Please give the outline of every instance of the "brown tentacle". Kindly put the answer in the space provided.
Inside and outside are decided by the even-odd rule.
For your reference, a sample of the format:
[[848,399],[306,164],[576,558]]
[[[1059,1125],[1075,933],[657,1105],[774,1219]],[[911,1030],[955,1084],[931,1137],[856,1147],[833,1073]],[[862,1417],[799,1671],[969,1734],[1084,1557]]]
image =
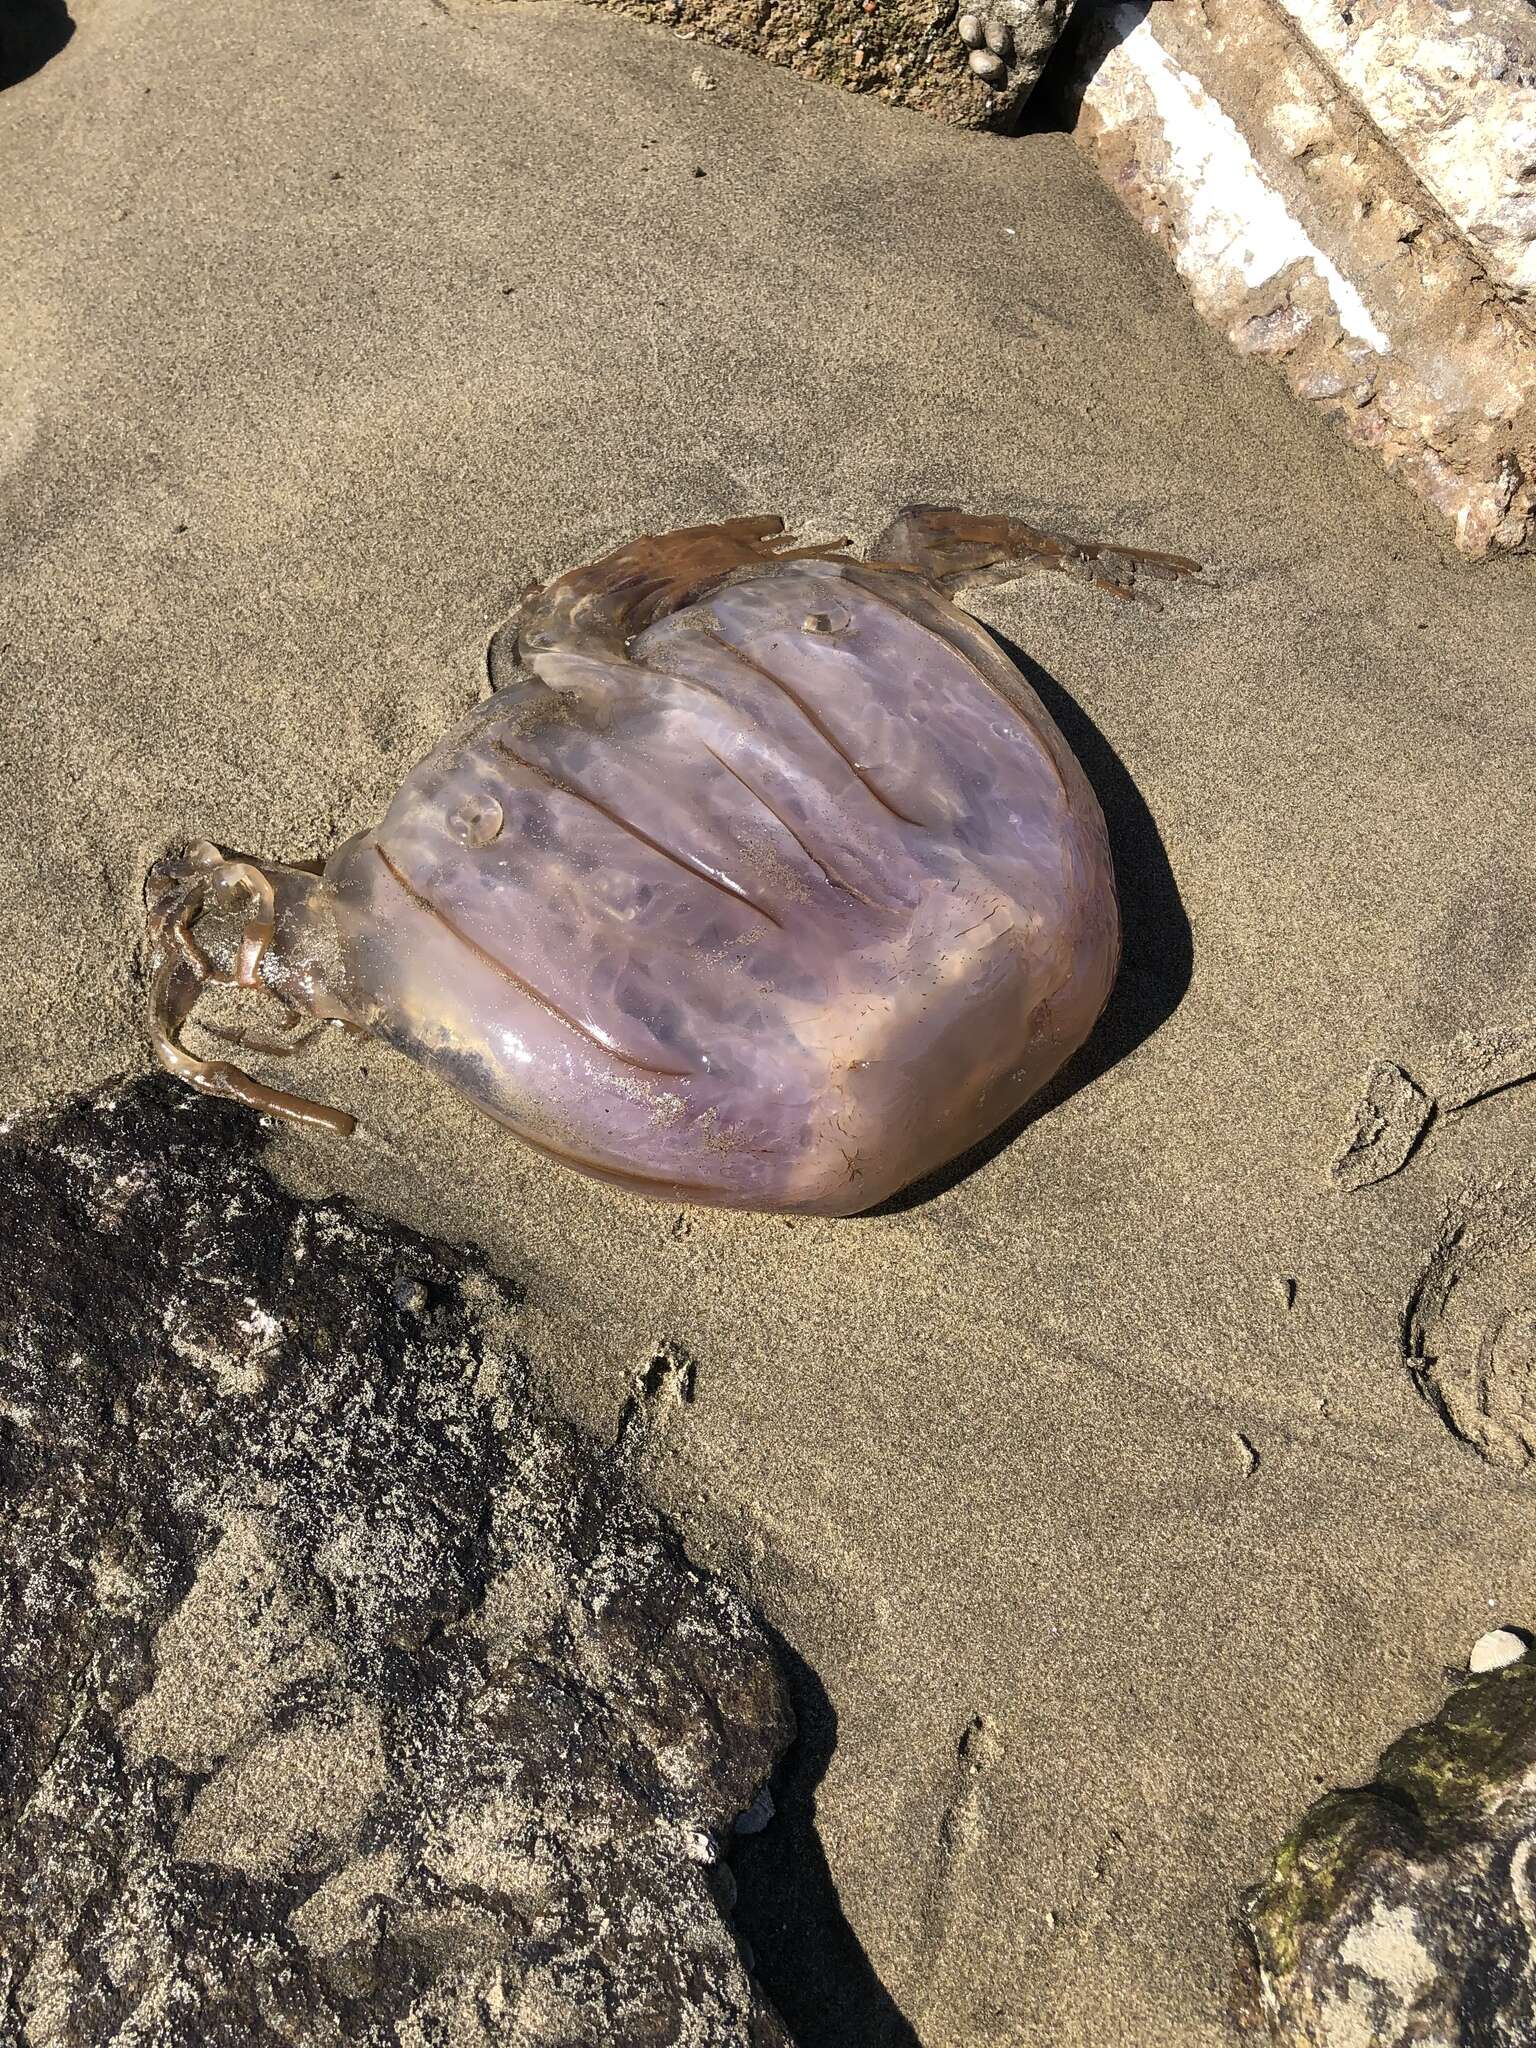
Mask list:
[[[228,1061],[200,1059],[180,1044],[180,1032],[209,982],[262,989],[260,968],[275,927],[274,895],[270,881],[252,862],[227,860],[209,842],[199,842],[181,862],[163,864],[151,874],[148,993],[149,1027],[157,1058],[165,1069],[194,1088],[293,1123],[346,1136],[356,1128],[351,1114],[260,1082]],[[246,920],[234,970],[219,969],[195,941],[190,927],[205,904],[223,898],[227,903],[238,891],[258,907]]]
[[533,666],[539,653],[558,647],[563,652],[623,652],[630,640],[647,626],[753,566],[782,561],[837,558],[852,544],[844,537],[797,548],[776,515],[758,515],[637,538],[589,565],[567,572],[546,587],[528,592],[518,617],[496,637],[515,631],[518,658]]
[[948,591],[964,584],[1003,582],[1037,568],[1078,577],[1125,601],[1147,598],[1142,579],[1171,580],[1201,573],[1202,564],[1180,555],[1080,540],[1038,529],[1004,515],[975,515],[951,507],[913,506],[901,511],[876,541],[871,566],[892,567],[919,573]]

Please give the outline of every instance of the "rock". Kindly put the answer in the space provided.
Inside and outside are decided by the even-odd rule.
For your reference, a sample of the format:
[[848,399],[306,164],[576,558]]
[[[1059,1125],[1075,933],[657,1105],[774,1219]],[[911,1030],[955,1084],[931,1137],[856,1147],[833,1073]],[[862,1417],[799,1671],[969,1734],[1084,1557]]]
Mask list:
[[765,1785],[751,1807],[736,1816],[733,1828],[738,1835],[754,1835],[762,1832],[774,1818],[775,1804],[771,1788]]
[[592,0],[596,3],[720,46],[744,50],[812,78],[945,119],[967,128],[1006,131],[1015,125],[1066,13],[1065,0],[1043,0],[1040,10],[1027,8],[1027,0],[1004,0],[988,14],[964,17],[977,23],[979,49],[992,14],[1013,23],[1015,8],[1040,20],[1035,39],[1044,45],[1037,62],[1028,58],[1028,42],[1021,45],[1026,60],[1003,70],[995,87],[972,73],[954,7],[929,0],[784,0],[766,8],[756,0]]
[[1528,1790],[1536,1764],[1536,1666],[1526,1660],[1463,1682],[1431,1721],[1406,1733],[1383,1754],[1369,1786],[1324,1795],[1279,1846],[1267,1879],[1243,1899],[1238,1916],[1238,2018],[1248,2038],[1299,2048],[1516,2048],[1536,2038],[1536,1920],[1530,1901],[1530,1861],[1536,1850],[1536,1807]]
[[1352,1113],[1350,1130],[1329,1171],[1334,1185],[1346,1190],[1356,1190],[1376,1183],[1399,1171],[1417,1146],[1434,1112],[1435,1104],[1398,1065],[1379,1059],[1368,1070],[1362,1095]]
[[1536,293],[1536,14],[1528,0],[1464,0],[1452,7],[1435,0],[1379,0],[1365,9],[1344,0],[1278,0],[1299,31],[1482,256],[1495,283],[1527,299]]
[[0,1454],[8,1512],[0,1700],[0,2038],[78,2048],[110,2042],[245,2044],[571,2043],[783,2045],[726,1919],[730,1880],[719,1859],[739,1814],[754,1815],[792,1723],[770,1648],[735,1595],[689,1566],[674,1537],[632,1490],[623,1462],[537,1410],[516,1340],[516,1291],[473,1256],[337,1204],[298,1201],[264,1171],[258,1119],[153,1078],[12,1128],[0,1149]]
[[[1491,287],[1485,262],[1428,189],[1284,15],[1246,0],[1161,0],[1155,9],[1122,0],[1080,10],[1062,55],[1079,106],[1074,136],[1145,228],[1168,248],[1199,309],[1242,352],[1270,356],[1294,388],[1448,521],[1455,543],[1472,556],[1536,545],[1536,333],[1528,310]],[[1446,150],[1467,152],[1467,191],[1482,177],[1475,124],[1458,123]],[[1510,234],[1536,204],[1529,195],[1500,216]],[[1292,0],[1292,12],[1311,21],[1335,0]],[[1413,7],[1446,21],[1431,0],[1395,0],[1398,13]],[[1383,9],[1349,10],[1358,26],[1381,18]],[[1442,185],[1452,176],[1443,150],[1435,174]]]
[[1524,1657],[1529,1647],[1527,1639],[1520,1633],[1508,1628],[1499,1628],[1485,1632],[1477,1640],[1468,1656],[1468,1670],[1475,1675],[1504,1668]]
[[1027,92],[1042,74],[1063,33],[1068,18],[1070,0],[993,0],[986,37],[988,49],[1008,60],[1010,87]]

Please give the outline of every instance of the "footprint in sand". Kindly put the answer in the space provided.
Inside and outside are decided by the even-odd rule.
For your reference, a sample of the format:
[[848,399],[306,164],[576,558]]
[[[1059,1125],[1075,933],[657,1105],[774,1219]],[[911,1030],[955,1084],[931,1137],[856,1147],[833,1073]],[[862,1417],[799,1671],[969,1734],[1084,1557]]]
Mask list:
[[1536,1457],[1536,1184],[1515,1188],[1466,1194],[1448,1213],[1438,1245],[1404,1316],[1404,1351],[1416,1385],[1454,1434],[1490,1463],[1511,1470],[1524,1471]]
[[1478,1102],[1536,1078],[1536,1024],[1517,1027],[1463,1032],[1430,1055],[1422,1086],[1399,1064],[1379,1058],[1370,1065],[1343,1142],[1328,1171],[1334,1185],[1349,1192],[1374,1185],[1398,1172],[1414,1154],[1433,1121],[1450,1119]]

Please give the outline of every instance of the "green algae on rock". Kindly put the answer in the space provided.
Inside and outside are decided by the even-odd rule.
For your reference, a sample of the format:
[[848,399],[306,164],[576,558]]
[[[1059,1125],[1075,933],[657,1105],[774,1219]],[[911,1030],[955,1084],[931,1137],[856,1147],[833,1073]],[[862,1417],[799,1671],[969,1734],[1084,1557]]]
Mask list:
[[1399,2048],[1411,2043],[1513,2045],[1536,2037],[1536,1918],[1528,1872],[1536,1837],[1536,1667],[1525,1659],[1463,1681],[1431,1720],[1406,1732],[1385,1751],[1368,1786],[1324,1794],[1279,1846],[1267,1879],[1243,1897],[1237,1921],[1239,2019],[1250,2037],[1312,2048]]

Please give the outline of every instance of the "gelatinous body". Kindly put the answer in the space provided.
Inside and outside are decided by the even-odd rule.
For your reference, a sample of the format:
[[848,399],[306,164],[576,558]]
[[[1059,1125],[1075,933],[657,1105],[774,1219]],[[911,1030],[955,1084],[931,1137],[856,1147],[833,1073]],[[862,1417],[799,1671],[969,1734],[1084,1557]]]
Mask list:
[[[861,1211],[962,1152],[1029,1098],[1087,1036],[1111,988],[1119,949],[1116,898],[1102,815],[1079,765],[1014,663],[941,593],[940,579],[1016,566],[1025,544],[977,545],[999,523],[909,514],[884,537],[898,562],[859,564],[832,550],[788,559],[767,520],[643,541],[540,592],[498,646],[522,665],[409,775],[378,826],[351,839],[314,875],[197,857],[161,870],[154,917],[161,1055],[197,1085],[260,1100],[260,1084],[182,1051],[175,1033],[211,968],[192,935],[208,887],[251,892],[252,927],[227,978],[265,986],[308,1015],[339,1016],[420,1059],[525,1140],[566,1163],[665,1199],[826,1214]],[[1032,553],[1124,590],[1129,569],[1185,570],[1177,558],[1072,552],[1035,535]]]

